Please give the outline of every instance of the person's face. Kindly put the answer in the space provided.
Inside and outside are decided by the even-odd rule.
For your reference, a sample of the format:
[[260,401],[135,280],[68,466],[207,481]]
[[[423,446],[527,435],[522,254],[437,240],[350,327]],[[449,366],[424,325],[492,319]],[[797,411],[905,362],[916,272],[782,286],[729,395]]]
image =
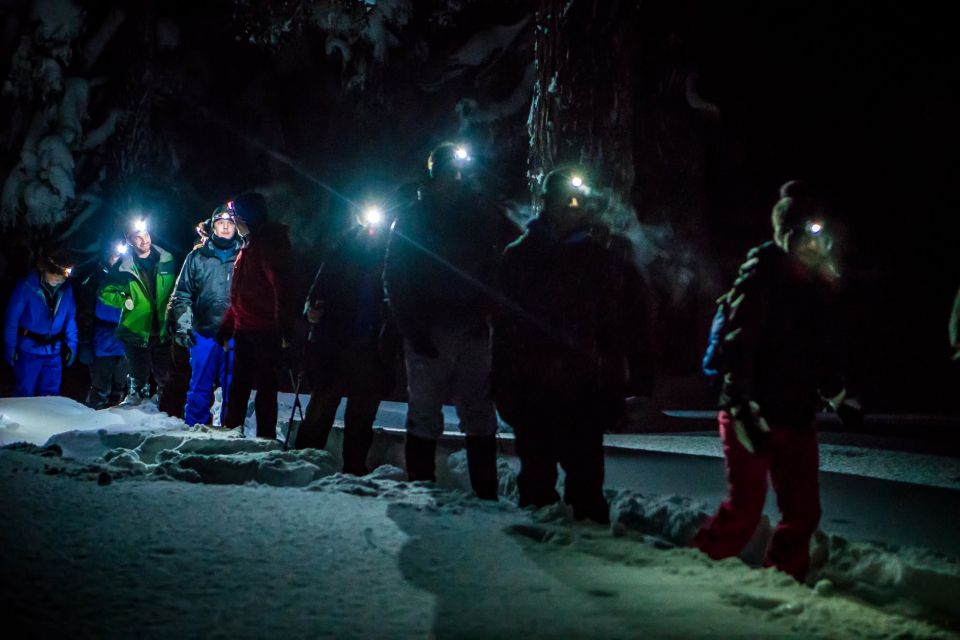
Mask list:
[[64,283],[66,279],[65,275],[61,273],[44,272],[44,279],[47,284],[51,286],[56,287]]
[[825,234],[813,235],[805,233],[799,233],[790,244],[790,252],[801,265],[811,273],[823,277],[828,280],[835,279],[837,272],[837,267],[832,250],[832,239]]
[[151,237],[148,232],[139,232],[130,236],[128,240],[129,244],[133,247],[138,257],[143,258],[147,257],[150,253],[152,244]]
[[214,223],[214,234],[218,237],[226,239],[231,239],[235,236],[237,229],[237,225],[232,220],[226,219],[217,219]]

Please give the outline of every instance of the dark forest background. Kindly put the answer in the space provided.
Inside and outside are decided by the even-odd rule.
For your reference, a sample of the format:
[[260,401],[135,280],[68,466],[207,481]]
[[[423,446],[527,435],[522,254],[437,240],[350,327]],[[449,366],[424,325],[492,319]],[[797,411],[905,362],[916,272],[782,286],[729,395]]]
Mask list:
[[304,291],[324,252],[351,223],[357,203],[392,200],[423,176],[426,155],[440,140],[467,141],[481,160],[505,221],[529,217],[538,175],[561,163],[581,163],[596,181],[619,194],[638,225],[632,234],[648,283],[661,383],[657,401],[666,406],[709,406],[713,398],[697,371],[715,298],[728,284],[747,249],[770,236],[769,213],[781,182],[802,176],[831,193],[840,224],[844,280],[836,321],[842,329],[850,383],[872,411],[953,412],[960,406],[960,377],[950,358],[945,324],[960,281],[958,174],[957,43],[946,9],[934,2],[687,2],[408,0],[274,1],[234,0],[117,2],[28,0],[0,2],[0,156],[3,296],[30,267],[38,247],[54,240],[75,249],[88,269],[130,213],[150,214],[155,241],[182,256],[192,247],[194,224],[231,196],[254,188],[266,194],[273,214],[290,225],[301,269],[295,284]]

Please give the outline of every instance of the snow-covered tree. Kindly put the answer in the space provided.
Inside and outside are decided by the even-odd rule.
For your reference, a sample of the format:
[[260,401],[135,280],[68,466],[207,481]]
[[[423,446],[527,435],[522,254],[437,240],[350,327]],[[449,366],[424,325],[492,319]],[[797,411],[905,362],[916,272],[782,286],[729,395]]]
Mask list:
[[77,184],[77,171],[113,134],[122,116],[121,110],[111,110],[91,126],[89,108],[92,93],[97,87],[97,80],[91,77],[91,69],[107,44],[125,20],[125,14],[119,10],[108,12],[96,26],[88,24],[85,10],[72,0],[34,0],[20,21],[14,13],[4,16],[8,25],[22,24],[22,32],[3,87],[3,98],[11,103],[12,123],[5,140],[8,149],[19,144],[19,157],[5,176],[0,207],[0,228],[23,227],[40,236],[50,235],[54,230],[71,232],[78,227],[70,222],[88,219],[100,204],[96,192],[102,176],[98,171],[84,172],[90,177],[83,183]]

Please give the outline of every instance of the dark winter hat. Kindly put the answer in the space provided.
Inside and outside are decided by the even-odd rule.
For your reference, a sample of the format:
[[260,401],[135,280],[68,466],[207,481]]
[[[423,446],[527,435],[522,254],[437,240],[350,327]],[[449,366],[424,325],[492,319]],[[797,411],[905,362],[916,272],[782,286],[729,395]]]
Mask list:
[[467,167],[472,160],[469,151],[464,145],[458,145],[452,142],[444,142],[437,146],[428,157],[427,166],[431,179],[443,175],[453,175]]
[[39,259],[37,265],[40,270],[45,272],[67,276],[71,275],[75,262],[75,258],[70,250],[60,247],[49,247],[42,251]]
[[556,169],[550,172],[543,181],[542,192],[545,207],[549,209],[556,206],[571,207],[582,207],[590,192],[590,188],[583,179],[583,172],[571,167]]
[[237,197],[233,202],[236,215],[241,218],[248,228],[252,229],[265,223],[268,217],[266,201],[263,195],[257,192],[248,192]]
[[786,237],[789,232],[804,229],[808,222],[816,218],[822,218],[825,214],[825,204],[823,198],[813,190],[807,182],[800,180],[791,180],[782,185],[780,189],[780,198],[773,208],[771,217],[774,231],[774,239],[777,244],[785,247]]
[[234,201],[230,201],[215,208],[210,218],[211,228],[215,222],[219,220],[228,220],[236,224],[236,213]]

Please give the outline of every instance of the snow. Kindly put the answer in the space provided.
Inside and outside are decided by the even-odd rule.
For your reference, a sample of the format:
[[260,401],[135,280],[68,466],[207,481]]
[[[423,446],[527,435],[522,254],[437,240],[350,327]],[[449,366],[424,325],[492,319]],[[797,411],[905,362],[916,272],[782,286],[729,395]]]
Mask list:
[[[892,548],[819,534],[814,549],[816,568],[809,589],[770,569],[755,569],[737,559],[715,562],[684,546],[711,507],[680,496],[656,496],[623,491],[613,494],[611,527],[574,522],[563,505],[535,511],[517,509],[511,499],[483,503],[470,495],[462,450],[439,461],[438,484],[405,482],[394,451],[379,432],[371,454],[381,465],[363,479],[340,474],[337,431],[327,451],[282,451],[281,443],[242,438],[237,432],[190,428],[148,406],[93,411],[65,398],[0,399],[0,443],[25,442],[0,449],[0,510],[6,518],[0,533],[4,626],[29,629],[32,635],[110,636],[129,635],[165,636],[379,638],[472,637],[770,637],[957,638],[960,569],[955,559],[918,549]],[[515,493],[515,477],[508,461],[500,460],[501,495]],[[757,537],[770,534],[767,522]]]

